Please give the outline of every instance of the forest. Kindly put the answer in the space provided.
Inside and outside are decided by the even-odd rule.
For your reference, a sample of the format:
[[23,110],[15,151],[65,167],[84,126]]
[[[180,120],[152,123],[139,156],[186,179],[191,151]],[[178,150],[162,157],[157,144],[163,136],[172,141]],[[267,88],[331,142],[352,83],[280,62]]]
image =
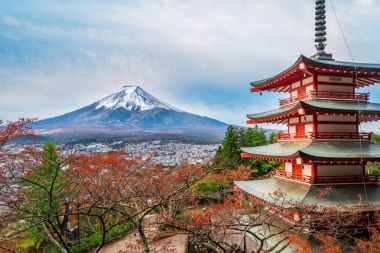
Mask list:
[[[172,168],[167,168],[153,164],[150,159],[155,154],[147,154],[147,158],[137,157],[129,160],[125,157],[123,149],[116,152],[100,153],[88,155],[66,154],[53,143],[48,141],[41,150],[29,146],[19,153],[12,152],[12,141],[21,137],[35,138],[29,119],[21,119],[14,122],[0,123],[0,252],[64,252],[68,253],[99,252],[109,243],[131,233],[136,233],[138,248],[142,252],[176,252],[169,243],[158,246],[160,239],[176,234],[186,235],[189,252],[245,252],[248,238],[254,243],[254,252],[281,252],[290,248],[298,252],[313,252],[310,237],[315,241],[322,252],[342,252],[347,249],[357,252],[380,252],[379,224],[358,229],[350,229],[359,219],[359,212],[342,206],[323,209],[286,198],[281,192],[273,193],[276,204],[288,210],[296,210],[298,218],[292,222],[285,222],[273,214],[278,210],[274,205],[252,198],[233,185],[235,181],[253,180],[270,176],[281,163],[240,158],[240,147],[265,145],[277,141],[277,135],[273,134],[267,137],[265,132],[257,128],[242,128],[230,126],[214,159],[209,164],[182,165]],[[151,236],[145,220],[154,218],[151,224],[159,229],[155,236]],[[327,192],[318,196],[322,199]]]

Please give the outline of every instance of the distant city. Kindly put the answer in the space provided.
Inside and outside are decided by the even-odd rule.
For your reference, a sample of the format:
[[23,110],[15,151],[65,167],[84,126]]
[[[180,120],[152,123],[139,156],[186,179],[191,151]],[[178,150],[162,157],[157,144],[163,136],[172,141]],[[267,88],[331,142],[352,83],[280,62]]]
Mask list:
[[[116,151],[124,148],[126,153],[126,157],[130,158],[137,157],[141,157],[145,158],[152,156],[153,163],[165,166],[176,166],[184,163],[189,164],[206,163],[214,157],[219,146],[219,144],[204,144],[182,143],[171,141],[156,141],[136,143],[126,143],[122,141],[117,141],[110,143],[91,143],[87,144],[59,145],[58,148],[62,150],[64,154],[92,154],[102,152],[107,152]],[[24,148],[24,144],[12,144],[12,153],[20,153]],[[35,144],[34,147],[41,148],[43,144]]]

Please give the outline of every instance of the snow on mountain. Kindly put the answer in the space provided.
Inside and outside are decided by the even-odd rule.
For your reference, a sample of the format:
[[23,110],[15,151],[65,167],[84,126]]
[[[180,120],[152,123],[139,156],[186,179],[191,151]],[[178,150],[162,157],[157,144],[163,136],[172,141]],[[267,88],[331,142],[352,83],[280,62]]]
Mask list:
[[123,108],[130,111],[136,110],[145,111],[153,109],[158,108],[176,111],[181,112],[180,110],[164,102],[153,96],[138,86],[124,86],[117,92],[100,100],[97,104],[95,109],[97,110],[99,109],[112,110],[118,108]]
[[178,138],[183,138],[187,136],[207,138],[220,140],[224,134],[227,124],[214,119],[182,111],[162,101],[138,86],[125,86],[116,92],[94,103],[63,115],[38,121],[31,125],[39,136],[52,136],[61,138],[63,135],[65,139],[90,138],[107,138],[113,136],[125,137],[137,134],[144,137],[151,135],[158,136],[178,136]]

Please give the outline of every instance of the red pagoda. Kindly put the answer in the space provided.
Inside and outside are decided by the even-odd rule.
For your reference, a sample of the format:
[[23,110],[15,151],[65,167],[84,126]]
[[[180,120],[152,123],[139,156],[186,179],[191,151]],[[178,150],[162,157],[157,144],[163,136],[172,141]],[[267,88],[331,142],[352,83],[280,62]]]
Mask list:
[[[300,56],[294,64],[279,74],[267,79],[251,83],[251,92],[271,91],[288,93],[290,98],[279,100],[280,108],[262,113],[247,115],[249,124],[269,123],[286,124],[288,129],[287,134],[279,136],[277,143],[265,146],[242,148],[242,157],[281,161],[283,165],[272,178],[246,182],[234,182],[241,190],[253,196],[266,201],[272,201],[271,193],[280,190],[291,198],[320,206],[344,205],[350,207],[355,207],[359,206],[365,210],[372,212],[380,208],[380,197],[379,176],[369,175],[368,168],[369,163],[380,161],[380,145],[371,144],[371,133],[364,133],[360,131],[360,123],[380,120],[380,104],[369,102],[369,93],[357,93],[358,89],[380,82],[380,64],[373,64],[337,61],[333,59],[332,55],[325,52],[326,42],[325,0],[316,0],[316,43],[317,53],[311,57]],[[331,189],[329,194],[323,199],[315,198],[321,191],[327,187]]]

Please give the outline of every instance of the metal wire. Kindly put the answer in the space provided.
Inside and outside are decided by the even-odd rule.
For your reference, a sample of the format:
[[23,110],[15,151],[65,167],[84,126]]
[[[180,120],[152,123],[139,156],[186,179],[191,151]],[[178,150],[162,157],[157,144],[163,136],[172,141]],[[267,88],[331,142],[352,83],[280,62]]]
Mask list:
[[[352,61],[354,63],[355,69],[355,78],[354,83],[356,83],[358,79],[358,72],[355,60],[349,44],[345,34],[342,27],[341,23],[335,9],[333,2],[333,0],[329,0],[335,17],[339,27],[341,33],[344,40],[349,53]],[[361,160],[361,164],[364,168],[363,150],[362,137],[360,134],[361,130],[361,126],[360,121],[361,110],[358,111],[359,122],[359,126],[358,130],[359,130],[360,150]],[[365,177],[366,172],[364,169],[363,180],[363,188],[364,186],[365,199],[368,200],[366,184]],[[359,104],[360,101],[358,96],[357,103]]]

